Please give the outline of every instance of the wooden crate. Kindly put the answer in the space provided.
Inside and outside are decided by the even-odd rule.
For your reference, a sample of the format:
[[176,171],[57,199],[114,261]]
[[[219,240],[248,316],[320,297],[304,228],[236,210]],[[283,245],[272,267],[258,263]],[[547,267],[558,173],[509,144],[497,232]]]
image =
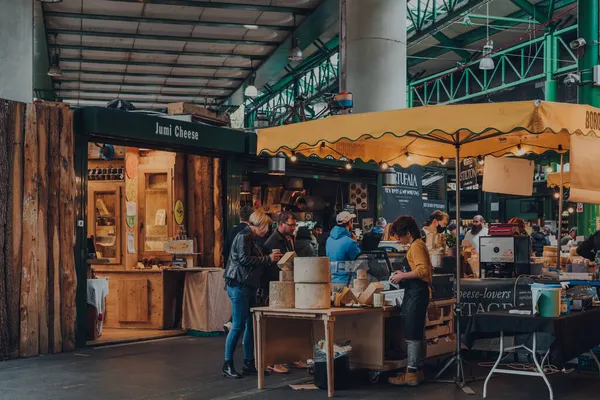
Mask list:
[[453,334],[448,336],[442,337],[437,340],[433,341],[427,341],[427,346],[426,359],[428,359],[444,355],[451,354],[455,351],[456,347],[456,336]]
[[454,333],[454,320],[450,320],[442,323],[442,324],[430,326],[426,327],[425,334],[427,340],[435,339],[440,337],[447,336]]
[[427,312],[426,327],[441,325],[449,321],[454,321],[453,308],[454,303],[455,305],[455,299],[450,299],[448,300],[431,301]]

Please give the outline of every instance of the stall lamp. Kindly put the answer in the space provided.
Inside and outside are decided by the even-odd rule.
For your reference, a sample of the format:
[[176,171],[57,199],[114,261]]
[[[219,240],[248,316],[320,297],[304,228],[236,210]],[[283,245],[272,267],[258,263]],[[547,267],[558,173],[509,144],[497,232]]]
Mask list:
[[406,153],[406,157],[408,161],[412,161],[412,159],[411,155],[407,152]]
[[389,164],[386,162],[382,162],[380,165],[380,169],[385,171],[389,169]]
[[477,157],[479,165],[484,165],[485,162],[483,157],[481,156],[479,156]]
[[517,144],[517,149],[516,154],[519,156],[521,156],[525,154],[525,151],[520,144],[518,146]]
[[449,160],[444,159],[444,157],[440,157],[440,164],[442,165],[446,165],[448,161]]
[[285,158],[283,157],[272,157],[268,159],[268,175],[275,176],[284,176],[285,174]]
[[389,171],[383,173],[382,176],[382,187],[385,188],[394,188],[398,186],[398,174],[393,170],[387,170]]
[[554,198],[558,200],[560,196],[561,195],[557,192],[555,192],[553,196]]
[[296,162],[298,159],[298,158],[293,151],[290,157],[290,161],[292,162]]
[[255,80],[256,78],[254,74],[249,78],[249,82],[248,85],[245,90],[244,93],[245,96],[250,98],[254,98],[258,96],[258,90],[256,86],[255,85]]
[[299,46],[299,39],[297,36],[293,36],[295,37],[292,37],[291,47],[288,58],[289,61],[299,61],[303,59],[303,55],[302,51]]
[[352,165],[351,162],[347,162],[345,165],[345,169],[347,170],[351,170],[352,169]]
[[553,171],[553,167],[550,165],[546,167],[546,173],[552,173]]
[[574,209],[573,207],[569,207],[568,210],[569,214],[573,214],[575,210]]
[[241,189],[240,194],[244,195],[248,195],[251,194],[251,183],[248,181],[242,181],[241,184]]

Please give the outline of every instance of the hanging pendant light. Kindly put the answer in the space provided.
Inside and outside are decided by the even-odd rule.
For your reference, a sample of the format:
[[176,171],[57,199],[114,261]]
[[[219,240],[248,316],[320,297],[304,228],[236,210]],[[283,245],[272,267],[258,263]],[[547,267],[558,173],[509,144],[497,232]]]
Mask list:
[[399,185],[398,184],[398,176],[394,169],[389,169],[389,170],[383,173],[382,174],[382,187],[385,188],[394,188]]
[[249,79],[249,83],[244,92],[245,97],[254,98],[258,96],[258,90],[255,84],[256,75],[254,74],[253,73]]
[[[60,51],[57,47],[57,49],[53,50],[50,59],[50,65],[48,70],[47,75],[53,77],[58,77],[62,76],[62,71],[59,65],[60,55]],[[54,42],[56,45],[56,34],[54,38]]]
[[284,176],[285,174],[285,158],[281,157],[272,157],[268,159],[268,174],[272,176]]
[[480,70],[493,70],[495,66],[494,60],[490,57],[493,50],[493,41],[489,37],[489,1],[487,4],[487,17],[486,28],[487,32],[486,37],[486,43],[483,48],[483,58],[480,60],[479,67]]
[[[288,58],[289,61],[299,61],[303,59],[303,54],[301,49],[300,48],[300,43],[299,38],[295,35],[293,35],[291,41],[291,46]],[[296,17],[294,13],[293,17],[294,31],[296,27]]]

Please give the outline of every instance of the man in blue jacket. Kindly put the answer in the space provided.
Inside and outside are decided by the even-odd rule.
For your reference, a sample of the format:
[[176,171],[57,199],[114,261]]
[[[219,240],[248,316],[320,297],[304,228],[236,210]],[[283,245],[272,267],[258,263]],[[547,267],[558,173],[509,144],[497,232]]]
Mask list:
[[[336,216],[336,225],[331,231],[326,243],[326,254],[331,262],[352,261],[362,252],[353,233],[351,233],[356,215],[345,211],[343,211]],[[350,274],[346,272],[338,272],[331,275],[333,284],[339,284],[344,285],[348,284],[351,278]]]

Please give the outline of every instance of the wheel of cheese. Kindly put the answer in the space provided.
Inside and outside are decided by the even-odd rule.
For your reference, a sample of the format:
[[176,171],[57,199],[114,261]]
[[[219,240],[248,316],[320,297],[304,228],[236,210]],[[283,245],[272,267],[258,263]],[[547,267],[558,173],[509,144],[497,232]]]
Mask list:
[[546,252],[557,253],[558,250],[556,246],[544,246],[543,251]]
[[318,283],[319,284],[309,283],[295,283],[295,309],[329,309],[331,306],[331,284],[329,283],[324,284]]
[[294,308],[295,304],[295,286],[293,282],[283,282],[273,281],[270,282],[269,301],[269,306],[273,308]]
[[293,271],[280,271],[279,274],[279,281],[284,282],[293,282],[294,280],[294,275]]
[[297,283],[330,283],[331,280],[330,275],[330,262],[328,257],[296,257],[294,261],[294,281]]

